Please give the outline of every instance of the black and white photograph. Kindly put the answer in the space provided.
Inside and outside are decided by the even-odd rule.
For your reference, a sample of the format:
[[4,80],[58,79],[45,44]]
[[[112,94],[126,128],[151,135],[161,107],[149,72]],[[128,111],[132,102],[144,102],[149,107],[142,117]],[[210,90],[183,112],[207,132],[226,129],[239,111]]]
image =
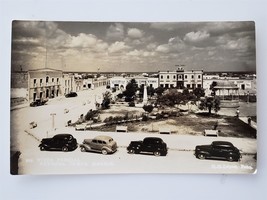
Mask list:
[[256,44],[256,29],[254,21],[146,22],[59,21],[15,20],[12,23],[10,86],[10,174],[15,175],[79,174],[182,174],[255,174],[257,169],[257,101]]

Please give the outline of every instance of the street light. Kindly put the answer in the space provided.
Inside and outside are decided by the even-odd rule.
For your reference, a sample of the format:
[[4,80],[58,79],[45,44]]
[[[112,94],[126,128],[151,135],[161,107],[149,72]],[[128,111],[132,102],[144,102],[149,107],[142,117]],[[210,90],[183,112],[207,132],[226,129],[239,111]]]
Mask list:
[[55,117],[56,113],[51,113],[50,116],[52,116],[52,130],[56,129],[55,128]]

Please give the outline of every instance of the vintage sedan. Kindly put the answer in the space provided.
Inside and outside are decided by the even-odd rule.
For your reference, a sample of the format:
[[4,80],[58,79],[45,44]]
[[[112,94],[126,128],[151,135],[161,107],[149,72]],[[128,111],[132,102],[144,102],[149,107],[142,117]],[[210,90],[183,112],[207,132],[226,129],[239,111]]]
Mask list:
[[66,152],[69,151],[75,150],[78,146],[77,140],[70,134],[58,134],[50,138],[46,138],[42,139],[41,143],[39,146],[39,147],[41,151],[48,150],[57,150]]
[[104,136],[103,135],[99,136],[94,137],[96,138],[90,139],[84,139],[83,143],[79,145],[82,152],[98,152],[104,154],[104,155],[116,152],[117,150],[117,143],[113,140],[114,139],[108,136]]
[[35,101],[31,102],[30,105],[31,107],[35,107],[44,105],[48,102],[48,98],[43,98],[45,99],[35,99]]
[[212,158],[217,159],[222,159],[230,161],[239,161],[241,158],[242,157],[240,152],[238,148],[234,146],[231,142],[223,141],[215,141],[208,145],[199,145],[195,147],[195,156],[200,159]]
[[78,96],[76,92],[71,92],[67,94],[65,94],[66,99],[67,98],[72,97],[77,97]]

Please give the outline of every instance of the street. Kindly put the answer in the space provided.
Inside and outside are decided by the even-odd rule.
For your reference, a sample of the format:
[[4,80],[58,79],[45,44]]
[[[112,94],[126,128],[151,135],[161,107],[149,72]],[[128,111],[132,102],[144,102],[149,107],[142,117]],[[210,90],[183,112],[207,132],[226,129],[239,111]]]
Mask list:
[[[11,150],[20,150],[21,154],[19,161],[19,174],[83,174],[116,173],[224,173],[237,173],[254,173],[256,169],[256,161],[253,156],[257,151],[257,144],[256,139],[244,138],[216,137],[218,138],[200,136],[184,135],[160,135],[156,133],[126,133],[108,132],[86,131],[75,131],[74,127],[65,127],[67,120],[76,121],[81,114],[85,114],[90,109],[94,109],[95,101],[101,102],[102,93],[107,89],[103,88],[97,88],[93,90],[80,91],[77,98],[68,98],[62,97],[50,100],[47,105],[38,107],[27,107],[11,110],[11,125],[12,137]],[[92,138],[98,135],[108,135],[114,138],[118,145],[118,151],[111,155],[104,155],[97,153],[85,152],[81,152],[79,148],[71,152],[41,151],[38,147],[42,138],[50,137],[59,133],[70,133],[76,138],[78,143],[81,144],[85,138]],[[200,160],[194,157],[194,149],[196,145],[209,144],[215,140],[225,140],[231,142],[240,149],[243,157],[240,162],[233,162],[213,160]],[[142,140],[147,136],[160,137],[167,143],[169,150],[167,156],[157,157],[152,155],[138,154],[128,154],[126,148],[132,140]],[[33,129],[28,128],[31,121],[37,122],[37,127]],[[64,113],[64,109],[68,109],[69,113]],[[52,113],[55,114],[53,120]]]

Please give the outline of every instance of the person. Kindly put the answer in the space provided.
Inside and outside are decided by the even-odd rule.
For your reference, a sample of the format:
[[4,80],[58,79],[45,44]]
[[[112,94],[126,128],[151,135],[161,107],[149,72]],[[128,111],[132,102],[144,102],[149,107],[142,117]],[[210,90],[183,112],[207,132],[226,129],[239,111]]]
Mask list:
[[218,120],[217,120],[214,125],[214,126],[213,130],[217,130],[218,124]]
[[248,117],[248,125],[251,125],[251,117]]
[[239,116],[240,112],[238,108],[237,107],[236,113],[237,119]]

